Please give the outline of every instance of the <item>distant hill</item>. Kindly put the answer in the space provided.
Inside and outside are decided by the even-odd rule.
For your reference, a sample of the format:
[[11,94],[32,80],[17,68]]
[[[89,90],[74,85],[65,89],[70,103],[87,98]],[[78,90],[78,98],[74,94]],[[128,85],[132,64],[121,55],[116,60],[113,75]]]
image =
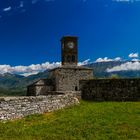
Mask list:
[[[45,71],[40,73],[26,77],[18,75],[8,73],[2,74],[0,74],[0,95],[25,95],[26,93],[26,89],[27,85],[28,85],[42,78],[47,78],[48,76],[48,70]],[[115,74],[119,76],[119,77],[126,78],[134,78],[140,77],[140,71],[127,71],[113,72],[109,73],[105,70],[107,70],[107,68],[112,68],[112,67],[120,65],[130,61],[111,61],[109,62],[105,62],[91,63],[85,66],[88,67],[93,68],[93,72],[95,77],[98,78],[106,78],[111,77],[111,75]]]
[[116,66],[120,66],[122,64],[129,62],[134,62],[132,61],[111,61],[109,62],[100,62],[88,64],[87,67],[93,68],[93,72],[95,77],[100,78],[104,78],[111,77],[111,75],[115,74],[119,76],[119,77],[126,78],[136,78],[140,77],[140,71],[134,70],[136,71],[126,71],[112,72],[108,73],[106,70],[108,69],[106,68],[112,68]]
[[48,76],[48,71],[44,71],[46,72],[42,72],[35,75],[33,75],[26,77],[18,75],[8,73],[4,74],[0,74],[0,95],[14,95],[12,94],[21,95],[25,95],[26,93],[26,89],[27,85],[28,85],[40,79],[41,78],[47,78]]
[[86,66],[92,68],[93,68],[94,76],[97,77],[108,77],[110,74],[106,72],[107,68],[112,68],[112,67],[120,65],[126,62],[127,61],[112,61],[108,62],[100,62],[92,63]]

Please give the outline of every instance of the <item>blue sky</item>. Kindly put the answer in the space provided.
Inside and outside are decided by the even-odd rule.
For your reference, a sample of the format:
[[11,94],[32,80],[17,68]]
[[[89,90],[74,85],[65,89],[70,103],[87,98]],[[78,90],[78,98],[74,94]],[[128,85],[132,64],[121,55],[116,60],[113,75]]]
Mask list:
[[79,61],[83,61],[87,59],[93,61],[101,57],[103,58],[106,57],[111,58],[120,57],[127,60],[129,53],[140,53],[140,0],[0,0],[0,65],[5,65],[3,64],[14,66],[20,65],[24,65],[39,64],[47,62],[59,62],[61,57],[60,56],[60,40],[62,36],[67,35],[73,35],[79,37]]

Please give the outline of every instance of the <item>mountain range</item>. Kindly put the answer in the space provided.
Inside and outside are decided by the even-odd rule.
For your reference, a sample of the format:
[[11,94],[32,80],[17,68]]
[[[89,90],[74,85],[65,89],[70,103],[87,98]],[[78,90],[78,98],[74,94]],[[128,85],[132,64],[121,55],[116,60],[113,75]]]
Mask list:
[[93,72],[95,77],[98,78],[108,78],[112,76],[112,75],[116,75],[121,78],[136,78],[140,77],[140,70],[124,70],[109,72],[107,72],[107,69],[110,69],[114,67],[122,65],[127,63],[131,63],[131,64],[137,61],[110,61],[108,62],[100,62],[92,63],[87,65],[88,67],[93,68]]
[[[25,95],[26,93],[26,87],[30,84],[42,78],[47,78],[48,76],[48,71],[50,70],[46,70],[46,71],[39,73],[35,75],[31,75],[27,77],[19,75],[7,73],[4,74],[0,74],[0,94],[1,96],[8,95]],[[106,72],[107,68],[111,68],[131,61],[110,61],[108,62],[96,62],[85,65],[87,67],[93,68],[94,77],[99,78],[107,78],[112,76],[113,75],[117,75],[118,77],[125,78],[136,78],[140,77],[140,71],[136,70],[138,71],[127,71],[109,72],[108,74],[107,70]]]

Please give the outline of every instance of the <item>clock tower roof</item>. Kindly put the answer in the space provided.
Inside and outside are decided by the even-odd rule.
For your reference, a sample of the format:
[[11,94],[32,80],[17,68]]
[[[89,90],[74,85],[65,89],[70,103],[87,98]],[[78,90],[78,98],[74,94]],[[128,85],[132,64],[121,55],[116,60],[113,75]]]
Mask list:
[[69,35],[67,36],[63,36],[61,39],[61,41],[68,40],[72,40],[70,39],[74,40],[77,40],[79,38],[75,36],[71,36]]

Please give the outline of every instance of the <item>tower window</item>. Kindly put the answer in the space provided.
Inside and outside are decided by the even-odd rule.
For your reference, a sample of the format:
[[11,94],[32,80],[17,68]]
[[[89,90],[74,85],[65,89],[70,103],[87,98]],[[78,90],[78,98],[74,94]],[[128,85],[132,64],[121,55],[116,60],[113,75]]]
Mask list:
[[67,62],[71,62],[71,56],[69,54],[67,57]]
[[75,62],[75,57],[76,56],[72,55],[72,62]]

